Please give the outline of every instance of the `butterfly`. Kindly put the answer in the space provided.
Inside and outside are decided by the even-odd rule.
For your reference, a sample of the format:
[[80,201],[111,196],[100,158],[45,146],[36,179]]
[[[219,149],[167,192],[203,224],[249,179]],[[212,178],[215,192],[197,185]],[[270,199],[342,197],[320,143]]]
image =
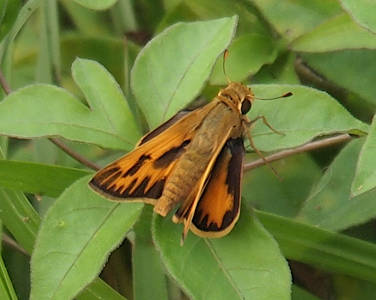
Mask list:
[[268,163],[254,145],[248,129],[251,124],[260,119],[274,132],[281,134],[270,126],[264,117],[260,116],[251,121],[245,116],[250,110],[255,97],[250,88],[243,84],[229,81],[228,86],[220,91],[212,101],[204,106],[193,111],[182,111],[143,137],[138,143],[133,151],[122,157],[100,170],[91,180],[89,184],[92,189],[101,195],[111,200],[120,201],[139,201],[154,205],[154,211],[160,215],[165,216],[180,204],[173,217],[174,223],[184,223],[182,244],[189,230],[202,237],[218,238],[224,236],[230,232],[239,218],[244,155],[245,151],[243,139],[246,134],[251,145],[260,156]]

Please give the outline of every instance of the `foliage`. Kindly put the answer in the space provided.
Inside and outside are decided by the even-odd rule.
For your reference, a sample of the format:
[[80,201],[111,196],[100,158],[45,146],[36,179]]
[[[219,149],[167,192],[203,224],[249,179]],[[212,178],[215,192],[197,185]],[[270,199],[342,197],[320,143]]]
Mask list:
[[[0,299],[185,299],[313,299],[334,297],[341,299],[374,299],[376,292],[376,235],[374,231],[376,174],[374,150],[376,126],[372,121],[376,106],[375,64],[376,32],[373,15],[373,1],[332,0],[328,1],[196,0],[135,1],[39,0],[9,0],[0,5],[0,64],[3,77],[0,106],[0,216],[3,227],[4,244],[0,264]],[[281,183],[267,166],[245,173],[243,183],[243,203],[240,219],[231,233],[222,239],[204,239],[189,233],[184,245],[180,246],[181,226],[172,223],[171,216],[164,218],[154,215],[150,206],[137,203],[112,203],[91,191],[87,184],[93,173],[84,164],[73,159],[82,156],[103,166],[126,151],[130,151],[144,132],[154,128],[200,96],[209,101],[227,81],[223,71],[222,52],[229,48],[226,71],[229,80],[249,83],[257,99],[249,115],[250,120],[263,114],[270,124],[285,135],[277,135],[259,121],[251,127],[252,140],[261,152],[281,155],[272,164],[282,178]],[[260,99],[279,96],[292,91],[292,97],[265,102]],[[70,156],[57,147],[62,141],[68,151],[73,151]],[[247,154],[246,162],[258,159],[257,155]],[[307,152],[307,145],[317,145],[314,151]],[[342,137],[340,144],[335,144],[335,137]]]

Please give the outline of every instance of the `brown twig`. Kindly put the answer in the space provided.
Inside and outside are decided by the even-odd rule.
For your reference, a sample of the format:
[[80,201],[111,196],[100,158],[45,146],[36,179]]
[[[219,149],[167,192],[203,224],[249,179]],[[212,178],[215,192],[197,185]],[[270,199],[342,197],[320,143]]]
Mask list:
[[1,69],[0,70],[0,83],[3,89],[6,94],[10,94],[11,93],[11,89],[5,78],[5,77]]
[[14,240],[7,235],[6,234],[2,234],[2,242],[12,248],[16,250],[21,253],[26,254],[24,255],[30,256],[30,254],[20,245]]
[[66,153],[73,158],[84,165],[96,171],[100,169],[100,168],[97,164],[93,163],[78,153],[73,150],[69,147],[56,138],[49,138],[49,140]]
[[[312,142],[306,144],[300,147],[292,149],[284,150],[266,157],[265,157],[268,162],[272,162],[278,160],[300,153],[309,151],[322,148],[340,143],[351,140],[351,136],[348,134],[341,134],[341,135]],[[258,160],[245,164],[244,168],[244,172],[257,168],[266,164],[263,159],[258,159]]]

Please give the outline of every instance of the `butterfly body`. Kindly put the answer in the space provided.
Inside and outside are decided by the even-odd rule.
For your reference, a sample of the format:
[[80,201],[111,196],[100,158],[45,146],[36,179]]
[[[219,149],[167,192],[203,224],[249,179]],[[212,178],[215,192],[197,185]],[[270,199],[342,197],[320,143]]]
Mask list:
[[190,229],[198,235],[206,237],[221,237],[230,231],[238,219],[240,206],[240,193],[244,153],[243,136],[247,130],[248,120],[245,115],[249,111],[254,96],[248,87],[239,83],[230,83],[227,87],[219,92],[218,96],[211,102],[203,107],[182,115],[177,115],[143,137],[133,151],[99,171],[90,182],[90,186],[96,191],[107,198],[117,201],[141,201],[155,205],[153,210],[164,217],[177,205],[181,203],[173,218],[174,222],[184,223],[183,240]]

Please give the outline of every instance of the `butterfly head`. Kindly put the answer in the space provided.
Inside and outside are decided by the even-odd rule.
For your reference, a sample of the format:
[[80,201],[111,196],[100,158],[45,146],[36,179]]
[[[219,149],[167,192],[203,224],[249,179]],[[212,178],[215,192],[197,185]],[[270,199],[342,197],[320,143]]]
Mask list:
[[251,108],[254,99],[254,95],[249,87],[243,84],[234,82],[229,82],[228,86],[220,91],[218,95],[219,98],[224,100],[228,104],[230,104],[232,108],[237,110],[243,115],[247,114]]

